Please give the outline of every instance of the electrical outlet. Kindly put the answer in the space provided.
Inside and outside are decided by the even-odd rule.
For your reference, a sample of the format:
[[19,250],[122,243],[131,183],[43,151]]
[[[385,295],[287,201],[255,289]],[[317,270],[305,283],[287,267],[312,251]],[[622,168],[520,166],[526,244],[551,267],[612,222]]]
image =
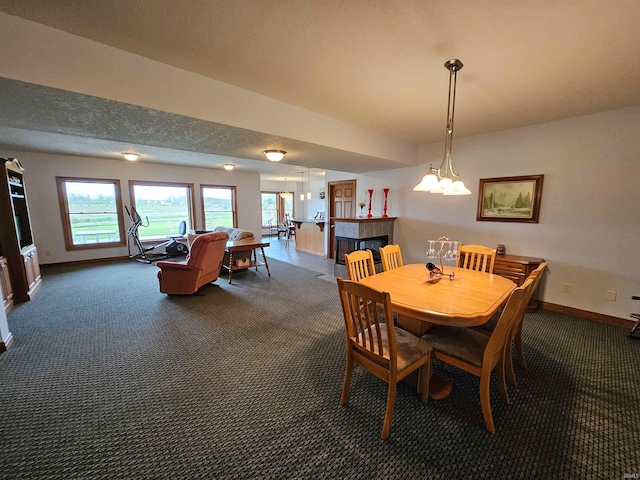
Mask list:
[[52,251],[50,250],[46,250],[45,253],[47,256],[51,256],[52,255]]
[[615,291],[607,291],[606,298],[606,300],[611,301],[616,301],[617,297],[617,292]]
[[562,286],[562,292],[565,293],[571,293],[571,289],[572,285],[567,283],[563,283]]

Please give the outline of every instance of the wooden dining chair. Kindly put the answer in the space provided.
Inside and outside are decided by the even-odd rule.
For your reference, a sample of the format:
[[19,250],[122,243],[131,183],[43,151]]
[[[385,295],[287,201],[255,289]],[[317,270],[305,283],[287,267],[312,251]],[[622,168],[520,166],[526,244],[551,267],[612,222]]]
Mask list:
[[[533,279],[533,286],[528,294],[528,298],[525,299],[525,307],[522,311],[520,317],[516,319],[510,337],[505,360],[505,366],[508,380],[513,386],[517,386],[511,350],[511,345],[515,340],[515,348],[519,363],[522,368],[527,368],[524,354],[522,334],[524,321],[524,317],[526,313],[526,307],[536,292],[544,271],[547,266],[547,262],[542,262],[526,279]],[[477,327],[472,327],[476,330],[486,335],[491,335],[495,328],[499,317],[494,315],[489,321],[482,325]]]
[[486,427],[489,432],[495,434],[495,429],[490,402],[490,385],[491,373],[495,369],[498,376],[498,384],[501,399],[505,404],[509,403],[506,385],[504,364],[506,345],[510,340],[510,334],[515,322],[526,305],[525,300],[533,285],[533,280],[529,279],[522,286],[515,289],[510,296],[492,334],[487,336],[469,327],[457,327],[442,325],[437,325],[430,330],[421,338],[431,344],[433,357],[480,377],[480,398],[483,415]]
[[[338,288],[344,317],[347,343],[346,348],[346,366],[343,387],[340,402],[341,406],[347,404],[353,368],[354,364],[360,365],[388,384],[386,408],[381,437],[385,439],[389,436],[395,403],[397,383],[414,371],[418,370],[418,392],[423,402],[427,404],[429,393],[429,379],[431,375],[431,346],[425,341],[406,331],[394,326],[391,313],[391,301],[389,293],[377,291],[362,284],[337,278]],[[374,313],[381,311],[383,315]]]
[[382,262],[383,270],[386,271],[394,269],[403,266],[403,261],[401,251],[399,245],[394,244],[392,245],[387,245],[379,249]]
[[345,262],[348,272],[349,280],[358,282],[363,278],[376,274],[372,251],[368,249],[366,250],[357,250],[347,254],[345,254]]
[[459,258],[458,267],[478,271],[489,273],[493,273],[496,255],[496,250],[489,247],[478,245],[464,245],[459,247]]

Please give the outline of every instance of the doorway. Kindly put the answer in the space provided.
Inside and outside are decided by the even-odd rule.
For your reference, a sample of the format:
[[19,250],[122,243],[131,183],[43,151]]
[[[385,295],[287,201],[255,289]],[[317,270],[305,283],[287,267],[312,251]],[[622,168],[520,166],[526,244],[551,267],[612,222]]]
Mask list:
[[328,251],[328,258],[335,258],[335,218],[355,218],[356,208],[356,179],[351,180],[345,180],[328,183],[329,195],[329,217],[330,229]]

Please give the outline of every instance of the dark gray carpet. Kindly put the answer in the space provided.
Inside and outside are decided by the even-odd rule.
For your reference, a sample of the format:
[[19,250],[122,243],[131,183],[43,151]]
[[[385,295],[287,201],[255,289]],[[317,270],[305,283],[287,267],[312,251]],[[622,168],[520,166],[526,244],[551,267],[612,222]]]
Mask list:
[[529,370],[517,369],[519,388],[510,387],[511,406],[501,404],[494,379],[492,401],[497,433],[494,437],[485,431],[478,396],[478,379],[452,367],[435,367],[455,383],[449,398],[424,405],[410,388],[400,385],[391,436],[385,443],[379,439],[386,399],[386,384],[356,368],[348,407],[338,406],[344,365],[343,323],[335,284],[319,279],[313,272],[270,259],[272,278],[262,269],[236,275],[232,286],[222,279],[191,297],[168,297],[158,293],[155,266],[132,262],[43,268],[44,284],[34,301],[14,307],[8,321],[16,342],[0,359],[0,477],[10,479],[55,478],[364,478],[368,479],[457,478],[618,478],[639,473],[640,342],[627,338],[623,329],[550,312],[526,315],[525,340]]

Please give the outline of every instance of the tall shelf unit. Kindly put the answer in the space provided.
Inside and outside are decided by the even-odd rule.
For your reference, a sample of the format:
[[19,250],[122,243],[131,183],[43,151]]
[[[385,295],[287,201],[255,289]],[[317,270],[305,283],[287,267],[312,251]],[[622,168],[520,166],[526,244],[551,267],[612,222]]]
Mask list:
[[35,295],[42,282],[37,252],[33,238],[24,179],[24,169],[17,159],[12,158],[7,160],[1,158],[4,169],[0,179],[0,283],[2,288],[3,304],[6,312],[10,309],[14,302],[19,303],[28,301]]

